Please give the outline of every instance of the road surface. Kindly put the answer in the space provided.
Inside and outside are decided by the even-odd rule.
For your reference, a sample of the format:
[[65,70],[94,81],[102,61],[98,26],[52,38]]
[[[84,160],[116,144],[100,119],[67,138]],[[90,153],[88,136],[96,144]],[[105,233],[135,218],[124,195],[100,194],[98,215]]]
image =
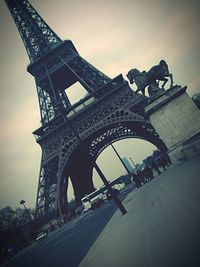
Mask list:
[[[116,205],[112,201],[108,201],[103,205],[99,208],[95,210],[91,210],[85,213],[74,219],[70,222],[50,233],[47,238],[39,242],[40,243],[35,242],[29,247],[19,253],[12,259],[3,266],[10,267],[36,267],[53,267],[57,266],[62,267],[77,267],[78,265],[91,247],[110,219],[116,210]],[[125,188],[122,194],[120,194],[120,198],[124,198],[128,193],[134,189],[133,184],[129,188]]]

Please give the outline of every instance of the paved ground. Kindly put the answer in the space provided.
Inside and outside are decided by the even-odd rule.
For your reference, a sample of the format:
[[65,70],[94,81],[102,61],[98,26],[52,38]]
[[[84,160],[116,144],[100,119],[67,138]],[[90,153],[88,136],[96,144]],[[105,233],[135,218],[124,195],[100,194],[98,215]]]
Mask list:
[[186,162],[182,165],[170,169],[141,188],[137,189],[130,193],[123,203],[128,211],[126,215],[122,216],[119,211],[116,212],[79,266],[80,267],[142,267],[200,267],[200,158],[198,157]]

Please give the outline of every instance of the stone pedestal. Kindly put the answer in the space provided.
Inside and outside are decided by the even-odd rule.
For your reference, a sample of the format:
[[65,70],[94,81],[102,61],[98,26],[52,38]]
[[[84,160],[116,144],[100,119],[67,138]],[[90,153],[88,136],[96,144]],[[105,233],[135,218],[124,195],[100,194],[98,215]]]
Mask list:
[[200,111],[191,99],[186,92],[186,85],[183,89],[181,86],[174,86],[174,87],[166,91],[156,99],[147,106],[145,110],[147,118],[148,118],[168,148],[169,154],[174,162],[178,163],[190,157],[200,154]]

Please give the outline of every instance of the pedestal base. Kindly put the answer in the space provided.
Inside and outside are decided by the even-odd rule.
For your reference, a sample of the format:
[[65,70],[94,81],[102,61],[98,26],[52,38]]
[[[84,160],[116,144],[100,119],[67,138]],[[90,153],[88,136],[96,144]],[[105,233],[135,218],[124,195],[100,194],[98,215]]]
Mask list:
[[186,87],[182,88],[181,86],[175,86],[168,90],[163,94],[148,105],[145,110],[147,118],[148,118],[161,138],[168,148],[168,152],[171,158],[174,163],[179,163],[185,160],[190,157],[200,154],[200,111],[191,99],[186,92]]

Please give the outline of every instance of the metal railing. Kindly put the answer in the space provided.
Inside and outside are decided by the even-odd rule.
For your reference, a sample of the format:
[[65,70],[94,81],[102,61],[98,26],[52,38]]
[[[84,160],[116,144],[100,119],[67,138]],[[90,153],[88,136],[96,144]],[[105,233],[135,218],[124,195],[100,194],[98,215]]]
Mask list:
[[96,103],[100,101],[122,86],[123,85],[127,84],[128,82],[124,80],[121,74],[120,74],[105,85],[96,90],[85,97],[67,109],[63,109],[60,113],[60,114],[51,120],[48,124],[41,127],[35,131],[33,133],[36,139],[36,141],[38,141],[52,130],[52,131],[61,126],[65,121],[64,117],[66,116],[67,119],[71,120],[82,112],[83,112]]

